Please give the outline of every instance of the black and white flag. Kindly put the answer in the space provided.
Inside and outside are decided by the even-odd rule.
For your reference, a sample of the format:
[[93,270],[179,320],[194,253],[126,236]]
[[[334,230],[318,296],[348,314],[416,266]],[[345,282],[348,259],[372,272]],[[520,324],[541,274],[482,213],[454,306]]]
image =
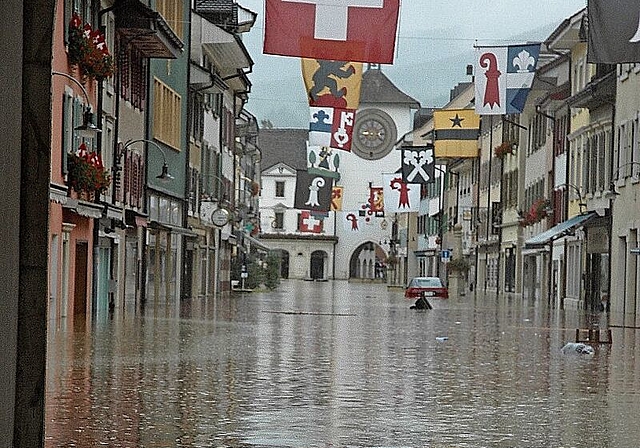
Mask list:
[[301,210],[322,211],[329,211],[331,204],[333,182],[332,178],[310,173],[304,170],[297,170],[294,208]]
[[435,162],[433,145],[425,146],[401,146],[402,162],[402,178],[404,183],[427,183],[434,182],[435,178]]
[[611,64],[640,62],[640,2],[636,0],[588,0],[588,63],[602,63]]

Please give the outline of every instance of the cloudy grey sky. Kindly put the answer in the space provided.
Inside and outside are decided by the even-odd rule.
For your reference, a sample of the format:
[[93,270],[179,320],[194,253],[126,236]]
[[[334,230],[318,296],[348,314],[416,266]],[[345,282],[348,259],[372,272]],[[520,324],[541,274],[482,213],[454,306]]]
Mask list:
[[[450,89],[458,83],[470,79],[465,75],[466,65],[472,63],[473,45],[505,45],[545,39],[562,21],[586,6],[587,0],[500,0],[486,1],[470,0],[463,2],[440,0],[401,0],[401,7],[394,65],[383,65],[382,70],[400,89],[420,102],[423,107],[436,107],[444,105],[448,100]],[[241,5],[257,13],[259,18],[253,29],[244,36],[244,41],[255,63],[250,79],[253,85],[246,108],[260,120],[268,119],[278,128],[304,128],[308,126],[308,106],[298,58],[267,55],[262,53],[264,22],[264,0],[238,0]]]

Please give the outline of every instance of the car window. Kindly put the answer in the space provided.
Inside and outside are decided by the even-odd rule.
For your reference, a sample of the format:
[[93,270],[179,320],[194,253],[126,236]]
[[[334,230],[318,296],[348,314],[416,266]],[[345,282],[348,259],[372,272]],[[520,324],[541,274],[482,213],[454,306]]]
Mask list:
[[439,278],[414,278],[411,282],[410,286],[415,287],[442,287],[442,283]]

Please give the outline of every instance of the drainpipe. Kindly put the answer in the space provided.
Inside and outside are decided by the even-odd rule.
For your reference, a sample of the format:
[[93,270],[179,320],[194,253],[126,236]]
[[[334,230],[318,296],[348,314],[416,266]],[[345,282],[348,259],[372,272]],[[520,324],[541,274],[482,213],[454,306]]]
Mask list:
[[[611,283],[612,261],[613,229],[613,199],[609,198],[609,220],[608,225],[609,234],[608,249],[609,253],[608,262],[608,272],[609,272],[607,284],[607,289],[608,299],[606,303],[606,312],[609,313],[611,301]],[[610,160],[610,174],[609,179],[613,178],[614,163],[613,156],[615,144],[614,140],[615,136],[616,101],[611,104],[612,110],[611,137]]]

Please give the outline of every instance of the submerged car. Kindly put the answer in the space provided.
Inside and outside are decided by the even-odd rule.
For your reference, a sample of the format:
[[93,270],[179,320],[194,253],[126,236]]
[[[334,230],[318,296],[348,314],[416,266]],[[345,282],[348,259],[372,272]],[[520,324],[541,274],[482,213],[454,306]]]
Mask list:
[[409,283],[405,291],[405,298],[410,299],[419,299],[424,292],[425,298],[435,298],[448,299],[448,290],[439,277],[414,277]]

